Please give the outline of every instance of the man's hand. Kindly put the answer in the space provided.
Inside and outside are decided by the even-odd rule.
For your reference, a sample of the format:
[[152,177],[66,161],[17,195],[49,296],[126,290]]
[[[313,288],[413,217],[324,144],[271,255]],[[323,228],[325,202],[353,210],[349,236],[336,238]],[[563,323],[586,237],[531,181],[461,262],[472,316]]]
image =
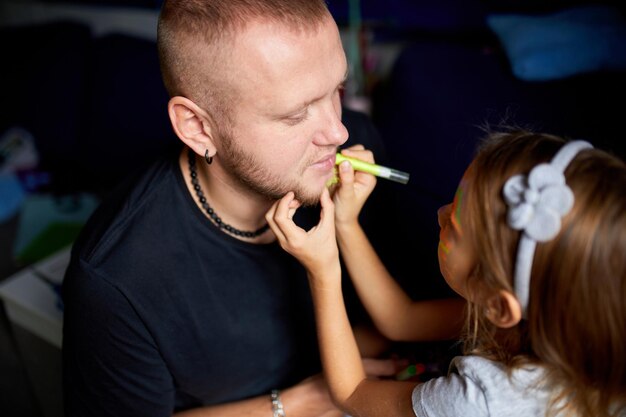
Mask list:
[[368,377],[379,378],[387,378],[395,376],[399,369],[400,369],[401,365],[396,359],[385,359],[363,358],[363,365],[365,372]]
[[322,375],[320,374],[308,378],[296,385],[282,391],[281,396],[286,416],[310,417],[340,417],[346,415],[334,405],[331,399],[326,382]]
[[[294,415],[300,417],[342,417],[346,415],[334,405],[330,396],[326,382],[321,373],[308,378],[296,385],[282,391],[281,396],[286,415]],[[366,358],[362,361],[367,377],[378,378],[392,377],[398,372],[398,365],[394,359],[378,359]]]

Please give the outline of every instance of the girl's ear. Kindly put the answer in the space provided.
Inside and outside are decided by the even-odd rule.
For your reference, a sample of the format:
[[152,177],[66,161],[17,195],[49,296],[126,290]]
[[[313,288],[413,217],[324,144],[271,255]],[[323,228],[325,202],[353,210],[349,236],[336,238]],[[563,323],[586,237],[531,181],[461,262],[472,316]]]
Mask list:
[[209,121],[209,115],[192,101],[182,96],[175,96],[169,100],[168,107],[168,112],[173,129],[178,137],[190,148],[198,154],[204,155],[207,149],[212,157],[216,152],[216,148],[213,139],[213,131]]
[[512,328],[520,322],[522,315],[521,305],[515,296],[511,292],[504,290],[499,290],[494,294],[487,298],[485,315],[495,326],[502,328]]

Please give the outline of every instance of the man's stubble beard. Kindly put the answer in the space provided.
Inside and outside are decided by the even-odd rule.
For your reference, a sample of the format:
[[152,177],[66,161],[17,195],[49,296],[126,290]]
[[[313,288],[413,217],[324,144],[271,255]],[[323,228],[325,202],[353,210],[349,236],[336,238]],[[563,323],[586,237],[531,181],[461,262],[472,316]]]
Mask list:
[[[295,192],[295,198],[304,206],[312,206],[318,204],[321,193],[321,189],[317,192],[311,192],[307,190],[301,184],[296,181],[285,182],[284,177],[279,173],[272,173],[261,165],[252,154],[244,150],[238,146],[232,134],[221,132],[220,136],[223,144],[223,151],[220,160],[225,169],[232,174],[233,178],[237,181],[245,188],[266,198],[272,202],[281,198],[290,191]],[[298,177],[303,177],[305,170],[301,170]]]

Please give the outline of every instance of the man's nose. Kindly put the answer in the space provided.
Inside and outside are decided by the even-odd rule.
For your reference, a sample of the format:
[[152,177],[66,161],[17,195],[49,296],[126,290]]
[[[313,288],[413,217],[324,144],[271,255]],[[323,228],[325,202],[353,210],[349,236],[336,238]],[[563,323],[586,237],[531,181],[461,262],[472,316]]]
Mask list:
[[335,109],[335,106],[329,106],[324,112],[322,124],[322,127],[316,136],[315,140],[314,140],[317,145],[322,145],[329,146],[327,145],[340,146],[347,141],[349,134],[346,127],[343,124],[341,120],[341,110]]

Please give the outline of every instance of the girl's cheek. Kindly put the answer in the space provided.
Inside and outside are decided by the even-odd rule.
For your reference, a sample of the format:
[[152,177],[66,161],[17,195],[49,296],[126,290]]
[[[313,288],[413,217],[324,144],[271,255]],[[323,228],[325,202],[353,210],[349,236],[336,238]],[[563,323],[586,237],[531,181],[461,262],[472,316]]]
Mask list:
[[445,260],[447,260],[450,250],[446,244],[442,239],[441,241],[440,239],[438,248],[440,256],[440,259]]
[[446,276],[450,269],[449,260],[450,253],[452,249],[451,247],[452,243],[447,239],[444,234],[441,234],[438,246],[438,255],[440,267],[441,272]]
[[443,252],[446,256],[450,254],[454,247],[454,239],[451,238],[450,233],[449,227],[443,228],[440,233],[439,250]]

